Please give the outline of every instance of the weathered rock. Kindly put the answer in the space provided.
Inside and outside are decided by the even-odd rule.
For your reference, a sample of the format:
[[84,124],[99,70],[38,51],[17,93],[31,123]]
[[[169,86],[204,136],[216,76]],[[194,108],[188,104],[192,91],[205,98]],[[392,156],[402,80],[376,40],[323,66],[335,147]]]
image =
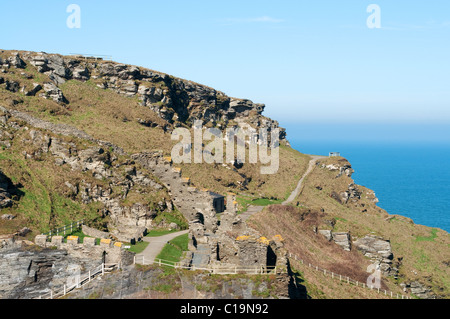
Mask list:
[[3,214],[0,218],[0,219],[5,220],[14,220],[12,219],[16,218],[16,216],[9,214]]
[[47,249],[41,250],[36,249],[32,250],[23,249],[20,245],[11,246],[0,250],[0,298],[7,299],[23,299],[36,298],[43,294],[47,293],[52,289],[62,289],[63,285],[67,283],[68,278],[75,274],[70,270],[72,265],[76,265],[78,269],[84,268],[89,269],[96,267],[100,260],[80,259],[68,256],[67,252],[62,250],[51,250]]
[[59,103],[66,103],[68,102],[64,96],[61,90],[53,83],[45,83],[44,86],[45,95],[43,95],[43,97],[50,98],[56,102]]
[[393,267],[393,261],[394,257],[392,251],[390,241],[384,239],[380,237],[372,235],[368,235],[353,242],[353,245],[367,257],[377,264],[384,275],[391,276],[397,276],[398,270]]
[[[5,176],[1,170],[0,172],[0,208],[10,207],[13,203],[12,199],[11,198],[10,189],[12,186],[12,182],[6,175]],[[5,218],[1,217],[3,218],[1,219],[7,219]],[[8,215],[6,216],[10,216],[12,215]]]
[[11,81],[7,80],[5,82],[5,89],[11,92],[15,93],[19,91],[20,90],[20,86],[19,82],[15,81]]
[[319,234],[323,235],[328,241],[331,241],[333,239],[332,232],[331,230],[318,230]]
[[335,233],[333,231],[332,236],[332,238],[335,243],[340,246],[346,251],[350,251],[351,249],[351,243],[350,234],[345,232]]
[[13,67],[18,68],[24,69],[26,67],[26,63],[22,60],[18,53],[15,54],[13,54],[9,59],[8,57],[8,61]]

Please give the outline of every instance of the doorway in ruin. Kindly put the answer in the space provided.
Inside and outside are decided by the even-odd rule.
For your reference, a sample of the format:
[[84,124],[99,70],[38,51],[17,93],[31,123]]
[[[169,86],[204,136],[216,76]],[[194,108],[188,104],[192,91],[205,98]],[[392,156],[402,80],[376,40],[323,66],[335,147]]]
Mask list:
[[198,212],[195,215],[195,220],[199,220],[197,221],[202,224],[203,226],[205,222],[204,218],[204,215],[202,213]]
[[277,262],[277,256],[276,254],[270,245],[267,248],[267,267],[275,267]]

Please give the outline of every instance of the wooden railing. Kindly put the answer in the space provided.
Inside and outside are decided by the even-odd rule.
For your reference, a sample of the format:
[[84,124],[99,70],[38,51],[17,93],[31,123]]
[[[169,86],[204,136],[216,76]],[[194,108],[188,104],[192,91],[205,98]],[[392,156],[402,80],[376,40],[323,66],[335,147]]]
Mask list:
[[338,274],[322,268],[318,266],[307,263],[302,259],[297,257],[295,254],[289,253],[289,257],[292,261],[300,263],[307,266],[332,278],[333,279],[339,280],[346,283],[350,285],[355,285],[356,287],[360,287],[365,288],[382,293],[386,296],[390,296],[391,298],[402,299],[411,299],[411,297],[404,295],[385,290],[378,287],[372,286],[374,285],[369,285],[363,282],[360,282],[349,277]]
[[119,264],[107,264],[104,263],[82,275],[74,277],[74,283],[70,285],[65,285],[60,289],[55,291],[51,290],[47,294],[41,295],[35,299],[54,299],[61,298],[73,291],[73,290],[78,289],[89,283],[94,277],[102,276],[106,273],[112,272],[114,270],[119,269]]
[[79,230],[85,222],[83,218],[82,220],[76,221],[64,226],[50,230],[49,232],[43,233],[42,234],[42,235],[46,235],[48,236],[48,240],[51,240],[51,237],[54,236],[64,235],[73,233],[74,230]]
[[209,272],[213,274],[224,275],[238,274],[257,275],[268,275],[277,274],[277,270],[281,270],[275,266],[257,266],[251,267],[229,266],[209,266],[205,267],[187,266],[183,266],[180,262],[176,262],[159,259],[155,259],[154,261],[144,259],[146,257],[142,255],[140,256],[134,256],[134,264],[145,265],[149,265],[166,266],[171,267],[177,269],[186,269],[194,271],[205,271]]

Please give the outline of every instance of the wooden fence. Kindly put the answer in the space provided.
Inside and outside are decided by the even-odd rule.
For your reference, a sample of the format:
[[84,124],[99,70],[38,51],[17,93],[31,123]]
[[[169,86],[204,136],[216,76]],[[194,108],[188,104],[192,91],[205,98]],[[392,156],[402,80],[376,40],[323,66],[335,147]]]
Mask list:
[[142,265],[149,265],[166,266],[171,267],[177,269],[185,269],[194,271],[198,270],[201,271],[205,271],[209,272],[213,274],[224,275],[238,274],[257,275],[269,275],[276,274],[280,269],[275,266],[272,267],[268,266],[240,267],[241,266],[211,266],[205,267],[187,266],[183,266],[180,262],[176,262],[159,259],[155,259],[154,261],[148,260],[145,259],[145,256],[141,255],[134,257],[134,263]]
[[78,289],[89,283],[91,280],[99,276],[103,276],[106,273],[112,272],[114,270],[119,268],[119,264],[107,264],[103,263],[95,268],[80,276],[74,277],[74,283],[70,285],[65,285],[57,291],[50,290],[50,292],[40,296],[35,299],[54,299],[61,298],[73,291],[73,290]]
[[392,298],[401,299],[412,299],[411,297],[404,295],[396,293],[395,294],[391,291],[389,291],[376,287],[367,284],[353,279],[347,276],[343,276],[309,263],[304,262],[301,258],[299,258],[294,254],[289,253],[289,259],[293,260],[309,267],[319,272],[321,272],[326,276],[328,276],[336,280],[340,280],[341,282],[345,282],[350,285],[356,285],[354,286],[365,288],[376,291]]
[[50,239],[54,236],[64,235],[73,233],[74,230],[79,230],[85,222],[83,218],[82,220],[76,221],[62,227],[56,228],[45,233],[42,233],[42,235],[46,235],[48,236],[47,240],[52,240]]

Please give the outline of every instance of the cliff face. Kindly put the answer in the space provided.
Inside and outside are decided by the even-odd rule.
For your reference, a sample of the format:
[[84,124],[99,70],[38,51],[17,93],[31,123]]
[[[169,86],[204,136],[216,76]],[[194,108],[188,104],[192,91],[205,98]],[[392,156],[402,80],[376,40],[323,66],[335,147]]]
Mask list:
[[[191,126],[195,120],[201,120],[206,124],[223,128],[227,127],[231,122],[244,118],[252,124],[262,128],[278,127],[278,122],[272,120],[261,115],[265,109],[265,104],[256,104],[249,100],[228,97],[223,92],[217,91],[209,87],[154,71],[134,66],[80,57],[66,57],[54,54],[27,52],[13,53],[7,58],[0,60],[0,67],[9,68],[9,67],[24,68],[29,64],[36,67],[37,71],[48,76],[49,82],[43,84],[37,83],[27,86],[19,81],[3,80],[6,89],[12,92],[20,91],[29,96],[37,95],[43,98],[51,99],[59,103],[70,104],[58,86],[72,79],[83,81],[91,81],[100,88],[108,89],[125,96],[138,98],[141,105],[149,108],[169,123],[178,126],[184,124]],[[281,129],[280,138],[285,139],[285,130]]]
[[70,278],[75,274],[73,270],[82,268],[91,269],[98,265],[98,260],[93,260],[89,258],[78,258],[68,255],[67,251],[62,250],[40,249],[12,238],[0,239],[1,244],[0,255],[0,299],[26,299],[37,298],[41,295],[49,294],[50,289],[61,290]]
[[129,268],[116,275],[107,277],[69,295],[68,299],[116,299],[120,298],[127,299],[211,299],[261,299],[265,298],[276,299],[307,299],[305,287],[299,284],[292,282],[288,276],[246,276],[242,275],[232,276],[226,276],[208,275],[186,271],[165,269],[147,266],[136,268]]

